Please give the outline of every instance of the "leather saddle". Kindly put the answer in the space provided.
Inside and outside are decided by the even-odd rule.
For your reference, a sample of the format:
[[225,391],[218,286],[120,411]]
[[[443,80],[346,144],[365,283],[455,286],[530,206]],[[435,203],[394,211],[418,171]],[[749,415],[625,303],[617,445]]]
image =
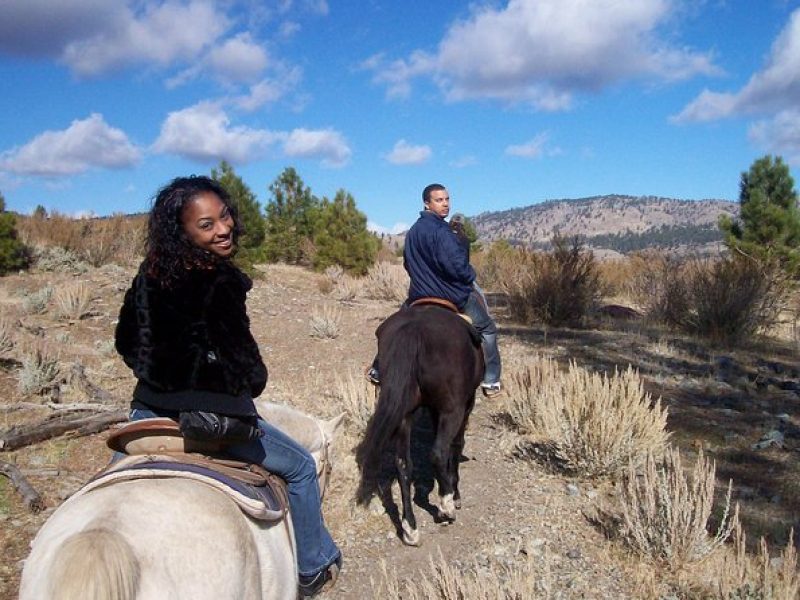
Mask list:
[[168,418],[151,418],[129,422],[112,432],[106,442],[108,448],[129,456],[112,464],[92,479],[86,487],[96,486],[103,481],[105,485],[118,480],[178,477],[202,481],[227,493],[250,516],[266,520],[280,520],[288,509],[288,498],[285,482],[259,465],[223,458],[220,444],[213,442],[203,442],[183,438],[177,422]]
[[456,305],[452,302],[443,298],[433,297],[422,297],[410,303],[409,307],[429,306],[431,305],[443,307],[454,312],[463,319],[467,326],[472,340],[475,345],[480,347],[482,343],[482,336],[475,328],[470,316],[459,311]]

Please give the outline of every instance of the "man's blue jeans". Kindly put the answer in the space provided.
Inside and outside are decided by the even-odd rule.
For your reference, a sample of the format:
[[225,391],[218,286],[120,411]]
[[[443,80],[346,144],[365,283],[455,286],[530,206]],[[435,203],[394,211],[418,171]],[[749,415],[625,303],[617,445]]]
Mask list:
[[[260,418],[258,424],[263,433],[262,437],[252,442],[228,447],[226,453],[235,459],[261,465],[269,471],[283,478],[287,483],[290,509],[296,541],[298,569],[299,575],[312,576],[330,566],[339,556],[340,552],[324,525],[315,463],[309,452],[289,436]],[[134,420],[161,416],[150,410],[132,409],[129,419]]]
[[497,326],[489,314],[483,297],[479,290],[473,289],[462,311],[470,317],[473,325],[483,338],[482,346],[485,360],[485,368],[483,380],[483,384],[492,384],[500,381],[501,371],[501,362],[497,342]]

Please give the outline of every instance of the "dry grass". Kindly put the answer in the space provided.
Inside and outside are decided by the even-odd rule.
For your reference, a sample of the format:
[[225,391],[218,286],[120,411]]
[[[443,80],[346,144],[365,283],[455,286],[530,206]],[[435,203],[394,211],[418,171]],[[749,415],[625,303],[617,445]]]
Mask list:
[[572,363],[564,373],[553,359],[540,358],[510,378],[508,393],[511,398],[510,415],[515,424],[536,443],[545,444],[563,469],[584,477],[617,476],[631,462],[638,465],[647,453],[658,454],[664,449],[669,435],[666,431],[667,410],[661,407],[660,399],[654,402],[649,394],[644,392],[641,378],[633,368],[607,376],[590,372]]
[[354,301],[362,291],[362,280],[345,274],[337,283],[332,292],[333,295],[336,300],[343,303],[350,303]]
[[514,600],[543,599],[559,597],[552,589],[552,582],[548,572],[532,560],[518,568],[495,565],[484,566],[474,565],[462,567],[447,561],[440,553],[437,560],[431,557],[428,570],[418,577],[411,578],[389,571],[385,561],[381,562],[382,578],[377,582],[373,581],[374,598],[389,600]]
[[91,301],[91,291],[88,285],[83,282],[72,283],[57,288],[53,296],[53,299],[56,305],[56,317],[69,320],[79,320],[88,313],[89,308]]
[[723,545],[738,522],[738,505],[731,511],[732,482],[729,483],[722,514],[716,533],[710,536],[707,529],[712,514],[715,486],[715,464],[705,459],[701,450],[690,477],[685,476],[679,450],[670,447],[663,455],[663,462],[648,452],[642,472],[632,461],[623,477],[618,489],[622,513],[623,528],[621,536],[625,543],[639,553],[667,566],[673,570],[704,559]]
[[340,309],[326,305],[321,307],[314,307],[311,312],[310,322],[311,336],[320,339],[334,339],[338,337],[340,332],[340,325],[342,316]]
[[386,300],[401,303],[407,299],[409,280],[403,267],[385,262],[377,262],[369,271],[363,280],[363,294],[368,298],[380,300]]
[[356,437],[360,439],[366,430],[367,424],[373,412],[376,399],[375,388],[365,380],[361,374],[351,372],[344,376],[337,375],[334,390],[334,395],[347,415],[347,420],[350,432]]
[[14,348],[15,342],[14,330],[16,329],[15,322],[6,317],[0,318],[0,355],[3,355],[9,352]]
[[718,588],[720,598],[726,600],[794,600],[800,597],[800,575],[797,570],[797,558],[792,531],[786,546],[776,559],[771,558],[766,541],[761,537],[758,555],[750,556],[745,553],[746,537],[742,528],[738,523],[733,536],[733,548],[726,556],[719,571],[720,577]]

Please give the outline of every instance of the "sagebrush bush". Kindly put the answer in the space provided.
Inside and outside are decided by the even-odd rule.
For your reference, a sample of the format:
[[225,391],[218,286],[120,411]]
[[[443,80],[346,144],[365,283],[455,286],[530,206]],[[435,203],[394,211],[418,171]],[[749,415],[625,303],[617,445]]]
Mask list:
[[76,282],[78,283],[69,284],[58,287],[52,296],[56,306],[56,316],[62,319],[79,320],[88,313],[91,300],[91,291],[88,285],[83,282]]
[[776,561],[771,558],[767,544],[763,537],[760,540],[758,556],[751,557],[746,552],[746,537],[741,524],[737,522],[733,535],[733,547],[726,557],[719,571],[718,596],[721,600],[796,600],[800,595],[800,575],[797,570],[797,554],[794,544],[794,530],[790,530],[789,539]]
[[40,346],[29,349],[23,353],[20,368],[18,374],[18,389],[23,396],[43,394],[58,385],[60,372],[58,355],[48,348]]
[[312,309],[310,321],[311,335],[312,337],[324,339],[333,339],[338,337],[340,331],[341,311],[334,307],[326,306],[321,307],[316,307]]
[[345,303],[353,302],[362,291],[362,280],[353,277],[345,274],[341,279],[338,280],[332,292],[334,298],[340,302]]
[[34,292],[27,294],[23,299],[22,305],[23,311],[27,314],[39,314],[44,313],[53,294],[53,286],[46,286]]
[[374,597],[389,600],[534,600],[554,597],[554,583],[546,565],[539,565],[532,559],[518,567],[491,564],[487,567],[478,564],[464,565],[459,561],[446,560],[439,552],[438,558],[431,557],[428,569],[416,577],[403,576],[397,571],[389,572],[385,563],[381,562],[382,578],[377,582],[373,582]]
[[407,299],[409,282],[407,273],[401,265],[396,265],[385,262],[379,262],[372,266],[363,280],[362,292],[370,299],[385,300],[401,303]]
[[376,400],[375,387],[366,381],[364,377],[359,374],[349,373],[343,376],[337,375],[334,393],[347,415],[348,422],[351,426],[352,433],[360,439],[366,430],[368,422],[373,413]]
[[75,253],[60,246],[35,246],[33,252],[33,262],[36,268],[41,271],[54,272],[60,272],[78,274],[84,273],[89,270],[89,265],[78,257]]
[[738,522],[738,505],[731,511],[731,498],[732,482],[729,483],[721,517],[715,535],[710,535],[707,530],[714,503],[715,479],[715,464],[706,460],[701,450],[690,476],[685,475],[679,451],[670,447],[660,457],[647,453],[643,469],[635,462],[630,463],[618,487],[623,523],[621,537],[626,544],[637,552],[673,569],[702,560],[719,548],[728,538]]
[[525,323],[540,322],[554,326],[568,325],[579,326],[600,297],[600,279],[596,261],[591,251],[586,250],[577,238],[569,240],[557,237],[553,239],[553,251],[546,253],[538,253],[529,258],[528,272],[522,277],[506,282],[510,309],[515,318]]
[[508,393],[511,400],[510,416],[520,431],[534,442],[544,444],[565,470],[585,477],[618,476],[629,463],[639,464],[648,452],[657,455],[665,448],[669,435],[666,429],[667,410],[661,406],[660,398],[654,402],[649,394],[644,392],[641,378],[633,368],[608,376],[590,372],[571,362],[566,372],[562,372],[555,361],[549,358],[540,358],[509,378]]

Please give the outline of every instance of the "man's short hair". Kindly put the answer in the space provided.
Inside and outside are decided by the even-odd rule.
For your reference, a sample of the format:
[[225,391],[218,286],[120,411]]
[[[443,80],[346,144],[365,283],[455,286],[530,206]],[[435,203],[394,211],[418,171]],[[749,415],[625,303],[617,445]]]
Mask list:
[[444,186],[438,183],[432,183],[425,187],[422,193],[423,202],[427,204],[430,200],[430,194],[434,191],[443,190],[447,189]]

